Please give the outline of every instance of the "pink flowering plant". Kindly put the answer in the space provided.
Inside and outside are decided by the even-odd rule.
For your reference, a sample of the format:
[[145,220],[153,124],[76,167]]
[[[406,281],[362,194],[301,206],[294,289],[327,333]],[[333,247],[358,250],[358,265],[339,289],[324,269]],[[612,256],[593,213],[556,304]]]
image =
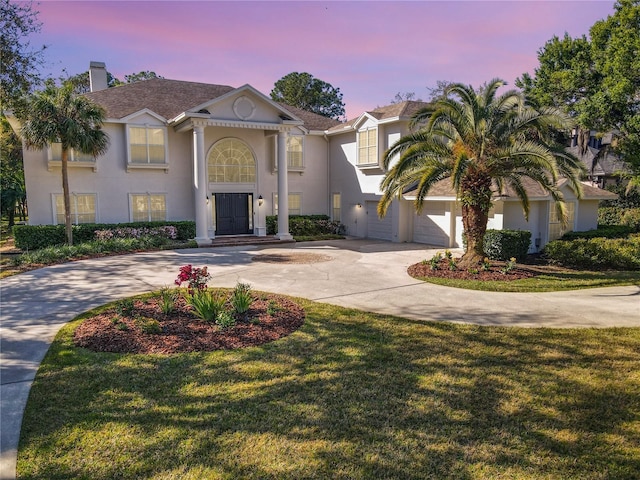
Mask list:
[[206,266],[201,268],[192,266],[191,264],[180,267],[179,274],[175,281],[175,285],[181,286],[183,283],[188,282],[188,292],[191,296],[196,291],[203,291],[207,289],[207,283],[211,276],[208,272]]

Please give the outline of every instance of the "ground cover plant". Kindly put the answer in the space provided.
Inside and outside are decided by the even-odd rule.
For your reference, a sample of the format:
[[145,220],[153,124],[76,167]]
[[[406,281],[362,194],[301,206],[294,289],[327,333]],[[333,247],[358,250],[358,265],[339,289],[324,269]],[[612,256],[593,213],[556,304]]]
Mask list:
[[514,258],[504,261],[496,261],[485,258],[478,267],[465,269],[458,266],[458,259],[453,257],[448,250],[443,253],[439,252],[430,258],[409,267],[407,271],[410,276],[425,281],[445,286],[468,289],[488,291],[517,292],[536,292],[555,291],[614,286],[640,285],[640,271],[622,271],[603,269],[598,271],[588,270],[577,270],[557,265],[548,264],[546,260],[538,256],[531,256],[520,263]]
[[[250,348],[171,354],[121,354],[94,352],[74,345],[74,333],[84,319],[97,315],[95,311],[63,328],[53,343],[34,381],[24,418],[18,457],[18,474],[20,479],[115,478],[191,479],[373,479],[605,479],[633,479],[640,469],[640,329],[534,329],[485,327],[410,320],[374,314],[292,298],[305,309],[306,319],[301,329],[277,341]],[[137,308],[136,302],[119,305],[122,312]]]

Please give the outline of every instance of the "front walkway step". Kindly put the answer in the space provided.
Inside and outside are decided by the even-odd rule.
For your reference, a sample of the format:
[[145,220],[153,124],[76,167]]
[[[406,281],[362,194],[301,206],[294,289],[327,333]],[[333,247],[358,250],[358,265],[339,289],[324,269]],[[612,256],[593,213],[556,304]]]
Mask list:
[[240,236],[225,236],[217,237],[212,240],[211,247],[245,246],[252,245],[286,244],[290,244],[295,243],[295,240],[282,240],[277,237],[272,235],[268,236],[261,236],[244,235]]

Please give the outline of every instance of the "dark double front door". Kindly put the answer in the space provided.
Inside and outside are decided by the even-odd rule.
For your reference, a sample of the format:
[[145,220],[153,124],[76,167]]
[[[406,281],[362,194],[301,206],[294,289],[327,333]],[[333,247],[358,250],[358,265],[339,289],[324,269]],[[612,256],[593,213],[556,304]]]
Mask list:
[[252,194],[242,193],[232,193],[228,194],[214,194],[215,202],[216,230],[215,235],[229,235],[248,234],[253,233],[251,220],[252,200]]

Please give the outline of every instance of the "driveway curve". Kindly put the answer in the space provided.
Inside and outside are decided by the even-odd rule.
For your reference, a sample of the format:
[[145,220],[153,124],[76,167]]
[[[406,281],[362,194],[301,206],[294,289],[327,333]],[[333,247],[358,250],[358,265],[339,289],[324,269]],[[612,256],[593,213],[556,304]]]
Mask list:
[[406,275],[407,267],[433,255],[438,249],[416,244],[397,244],[370,240],[351,239],[338,241],[299,243],[292,246],[232,247],[152,252],[80,261],[48,267],[1,280],[0,343],[0,409],[0,479],[15,479],[16,455],[22,416],[30,387],[38,367],[57,331],[79,313],[117,299],[154,290],[173,283],[181,265],[207,266],[212,276],[209,286],[232,287],[238,282],[250,283],[254,289],[307,298],[311,300],[425,321],[461,322],[492,326],[551,327],[640,327],[640,287],[632,286],[545,293],[505,293],[472,291],[443,287],[418,281]]

